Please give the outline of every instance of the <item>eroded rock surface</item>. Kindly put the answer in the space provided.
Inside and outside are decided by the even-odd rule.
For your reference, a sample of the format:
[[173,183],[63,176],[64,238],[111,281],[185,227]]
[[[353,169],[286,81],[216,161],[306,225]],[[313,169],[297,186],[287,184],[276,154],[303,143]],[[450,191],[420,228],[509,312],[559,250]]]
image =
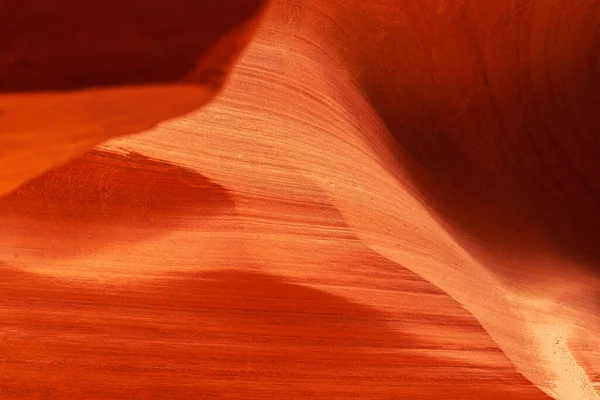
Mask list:
[[[14,91],[20,69],[6,69],[0,103],[0,183],[6,195],[0,202],[0,261],[4,262],[0,326],[8,344],[0,360],[8,372],[0,386],[9,399],[35,396],[116,398],[193,397],[206,392],[222,397],[278,397],[284,392],[295,398],[503,398],[597,400],[600,371],[599,263],[600,187],[598,67],[600,4],[589,1],[499,1],[492,5],[471,1],[310,1],[273,0],[253,40],[233,70],[229,68],[261,16],[258,2],[248,2],[244,18],[231,20],[217,42],[206,40],[207,57],[230,76],[220,95],[199,110],[220,88],[201,73],[183,74],[159,74],[157,62],[141,86],[139,74],[124,74],[110,86],[95,75],[100,83],[71,91],[43,74]],[[112,140],[86,154],[93,144],[146,129],[142,134]],[[13,373],[25,361],[29,374]],[[166,31],[175,32],[188,25],[172,25]],[[94,351],[82,356],[81,343]],[[100,377],[111,386],[91,384]],[[85,376],[78,384],[68,376]],[[105,71],[88,65],[83,71]]]

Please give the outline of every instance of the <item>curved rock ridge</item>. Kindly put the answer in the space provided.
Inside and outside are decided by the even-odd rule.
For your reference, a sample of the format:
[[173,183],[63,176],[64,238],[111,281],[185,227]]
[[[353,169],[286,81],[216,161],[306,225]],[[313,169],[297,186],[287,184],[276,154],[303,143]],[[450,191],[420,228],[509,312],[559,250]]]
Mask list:
[[[274,398],[396,398],[600,400],[600,262],[600,89],[599,52],[600,3],[589,1],[411,1],[272,0],[268,6],[262,1],[225,2],[221,5],[133,3],[109,25],[64,25],[27,21],[9,1],[1,6],[13,14],[11,52],[0,58],[0,238],[1,289],[0,332],[7,344],[0,354],[2,398]],[[67,0],[48,6],[29,0],[38,14],[66,16]],[[117,2],[103,2],[94,16],[74,7],[86,19],[110,15]],[[67,26],[85,33],[61,48]],[[43,63],[73,67],[54,72],[39,68]],[[194,13],[207,20],[203,26],[192,23]],[[83,51],[89,58],[72,63]],[[45,42],[58,49],[47,53]]]

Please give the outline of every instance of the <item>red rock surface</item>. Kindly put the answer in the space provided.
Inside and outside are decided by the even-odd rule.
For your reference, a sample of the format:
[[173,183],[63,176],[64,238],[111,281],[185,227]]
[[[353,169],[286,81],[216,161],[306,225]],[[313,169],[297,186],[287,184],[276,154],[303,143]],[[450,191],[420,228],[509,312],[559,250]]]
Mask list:
[[[102,32],[104,25],[80,24],[78,38],[95,38],[86,46],[61,39],[66,33],[39,16],[50,15],[37,1],[26,2],[38,12],[30,19],[11,1],[0,4],[7,31],[0,69],[0,197],[0,397],[11,399],[291,398],[532,399],[588,400],[599,399],[600,335],[598,262],[600,257],[599,48],[600,4],[590,1],[385,1],[373,2],[328,0],[304,2],[274,0],[246,51],[231,71],[231,65],[256,28],[262,2],[232,2],[197,10],[207,25],[195,25],[186,1],[174,2],[169,14],[134,1],[113,21],[117,36],[87,36],[80,32]],[[146,20],[153,22],[154,46],[139,46]],[[161,47],[166,32],[183,32],[175,47]],[[102,2],[88,20],[108,14],[118,3]],[[41,68],[42,62],[73,66],[58,73]],[[142,131],[139,135],[114,139],[90,150],[105,139]],[[213,99],[229,71],[231,75],[219,95]]]

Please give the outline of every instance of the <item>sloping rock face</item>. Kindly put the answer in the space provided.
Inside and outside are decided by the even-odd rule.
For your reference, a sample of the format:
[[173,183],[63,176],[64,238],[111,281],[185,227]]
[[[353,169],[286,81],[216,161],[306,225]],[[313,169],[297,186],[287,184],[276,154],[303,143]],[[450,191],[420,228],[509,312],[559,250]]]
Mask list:
[[49,2],[42,0],[6,1],[0,4],[0,129],[0,193],[7,193],[24,181],[36,176],[55,165],[61,164],[109,138],[134,133],[148,129],[165,120],[193,111],[207,102],[217,93],[237,57],[250,40],[266,4],[260,0],[227,0],[216,3],[187,0],[169,1],[88,1],[60,0]]
[[600,371],[600,65],[600,3],[589,1],[411,1],[296,1],[146,2],[8,1],[0,4],[0,193],[0,284],[1,398],[288,398],[599,399]]

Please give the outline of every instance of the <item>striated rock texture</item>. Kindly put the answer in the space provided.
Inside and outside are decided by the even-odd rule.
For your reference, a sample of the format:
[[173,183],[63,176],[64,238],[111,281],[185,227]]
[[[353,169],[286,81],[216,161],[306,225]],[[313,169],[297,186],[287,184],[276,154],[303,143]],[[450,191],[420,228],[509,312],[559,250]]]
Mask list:
[[600,3],[589,0],[505,0],[271,1],[269,5],[259,1],[94,3],[6,1],[0,3],[0,192],[0,397],[9,399],[320,398],[399,399],[527,399],[600,400]]
[[217,2],[186,0],[169,1],[165,0],[97,0],[87,1],[65,0],[1,0],[0,5],[0,112],[0,194],[5,194],[24,181],[38,175],[52,166],[63,163],[107,139],[148,129],[166,119],[193,111],[207,102],[218,92],[235,60],[252,36],[265,5],[264,0],[225,0]]

